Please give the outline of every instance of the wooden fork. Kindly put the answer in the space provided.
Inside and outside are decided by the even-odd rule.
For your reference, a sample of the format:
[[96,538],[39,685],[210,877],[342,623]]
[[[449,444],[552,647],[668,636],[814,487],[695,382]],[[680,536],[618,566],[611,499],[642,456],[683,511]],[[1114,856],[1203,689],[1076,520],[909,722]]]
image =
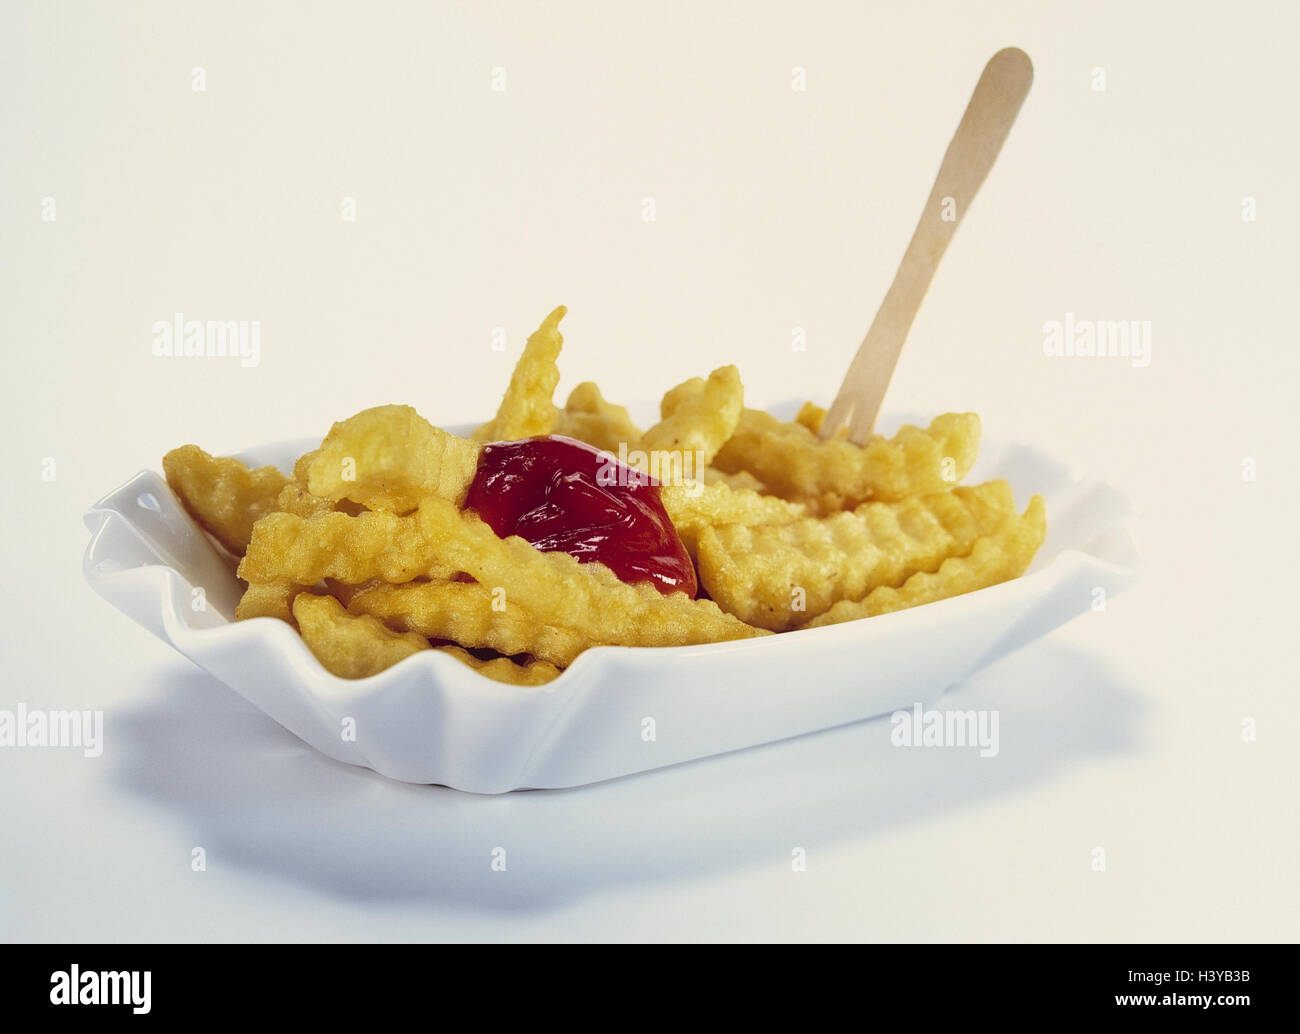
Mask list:
[[1019,49],[1006,47],[988,61],[947,150],[913,236],[884,299],[849,368],[839,392],[819,431],[822,439],[831,438],[847,426],[849,440],[862,445],[871,432],[903,344],[947,246],[998,155],[1032,83],[1033,71],[1029,57]]

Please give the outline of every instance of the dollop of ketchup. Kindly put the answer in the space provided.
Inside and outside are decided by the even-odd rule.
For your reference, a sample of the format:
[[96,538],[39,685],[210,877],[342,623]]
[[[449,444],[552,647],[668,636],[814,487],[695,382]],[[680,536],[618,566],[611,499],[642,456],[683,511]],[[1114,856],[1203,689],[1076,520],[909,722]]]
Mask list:
[[625,582],[649,581],[664,594],[681,591],[695,598],[698,588],[694,566],[662,504],[658,483],[643,472],[622,464],[612,455],[565,436],[548,436],[485,445],[466,502],[501,538],[518,534],[541,551],[565,551],[582,562],[599,561]]

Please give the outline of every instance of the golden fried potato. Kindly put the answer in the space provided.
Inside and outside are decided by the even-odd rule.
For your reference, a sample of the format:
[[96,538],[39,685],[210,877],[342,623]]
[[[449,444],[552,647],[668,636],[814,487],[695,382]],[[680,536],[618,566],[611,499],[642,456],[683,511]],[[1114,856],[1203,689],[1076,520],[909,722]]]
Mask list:
[[536,686],[550,682],[559,676],[560,670],[552,664],[534,659],[519,663],[508,657],[498,657],[486,660],[480,659],[459,646],[443,646],[438,649],[453,656],[482,675],[495,681],[520,686]]
[[554,433],[571,437],[618,456],[622,445],[629,451],[638,448],[643,434],[632,421],[626,408],[606,401],[595,382],[582,382],[573,389],[563,410],[559,413]]
[[401,514],[413,511],[425,495],[438,495],[462,504],[476,471],[481,446],[434,427],[409,406],[387,405],[365,410],[334,425],[307,465],[307,492],[333,501],[348,500],[368,508]]
[[714,458],[714,466],[728,474],[748,470],[764,483],[766,490],[782,497],[801,501],[824,512],[856,506],[865,501],[897,501],[909,496],[944,491],[965,476],[976,459],[980,435],[980,419],[975,413],[951,413],[936,417],[927,430],[907,424],[892,439],[873,434],[862,447],[841,439],[822,441],[803,423],[785,423],[765,412],[745,409],[735,433]]
[[804,627],[816,627],[864,618],[917,606],[981,589],[1018,577],[1029,565],[1045,537],[1046,529],[1045,503],[1040,496],[1034,495],[1023,515],[1011,514],[994,534],[979,538],[968,556],[947,558],[935,573],[923,572],[915,574],[899,587],[878,587],[860,601],[840,601]]
[[557,361],[564,340],[557,326],[568,310],[560,305],[548,315],[539,328],[527,341],[522,355],[516,366],[495,418],[474,431],[473,437],[477,442],[508,441],[554,433],[558,411],[552,400],[560,378]]
[[352,679],[369,677],[430,646],[425,638],[414,633],[395,633],[373,617],[350,615],[333,596],[319,596],[304,592],[299,594],[293,602],[293,614],[306,645],[326,669],[339,677]]
[[733,488],[724,482],[679,486],[667,485],[660,488],[661,500],[680,538],[694,557],[700,533],[712,525],[735,524],[752,526],[788,522],[807,514],[805,505],[743,488]]
[[464,570],[491,591],[503,593],[507,607],[522,607],[540,621],[580,634],[584,646],[611,645],[648,646],[682,645],[748,638],[768,634],[722,612],[714,602],[689,598],[685,593],[662,594],[649,583],[627,584],[600,563],[582,563],[563,552],[541,552],[520,537],[499,538],[475,513],[460,511],[447,501],[431,497],[422,502],[419,515],[422,530],[443,562]]
[[[820,435],[825,418],[827,414],[827,410],[809,401],[802,405],[795,418],[795,422],[807,428],[815,435]],[[840,429],[836,436],[840,438],[847,438],[848,430],[847,425]]]
[[243,555],[251,537],[253,524],[261,517],[275,509],[278,495],[289,479],[271,465],[252,470],[234,458],[216,458],[194,445],[186,445],[170,451],[163,459],[163,467],[167,482],[191,516],[232,554]]
[[735,431],[743,408],[743,388],[737,367],[730,365],[715,369],[706,380],[694,378],[668,391],[661,405],[662,420],[646,431],[639,446],[646,453],[690,454],[692,458],[689,475],[696,480]]
[[433,545],[424,538],[416,515],[401,516],[378,511],[351,515],[334,512],[306,518],[287,513],[272,513],[257,522],[245,556],[238,567],[239,577],[249,582],[290,581],[310,585],[329,577],[353,585],[377,578],[396,583],[406,582],[422,576],[445,579],[457,573],[441,563]]
[[378,579],[373,579],[354,585],[331,578],[325,578],[324,584],[328,594],[334,597],[347,609],[350,605],[352,600],[360,593],[377,586],[387,584]]
[[695,376],[667,390],[662,397],[660,407],[660,420],[670,418],[684,403],[696,399],[704,390],[706,382],[704,377]]
[[295,462],[292,472],[294,482],[305,492],[307,488],[310,468],[311,464],[319,454],[320,450],[318,448],[301,455]]
[[[951,413],[856,446],[843,428],[829,441],[819,440],[828,412],[809,401],[790,422],[744,406],[744,387],[735,365],[685,381],[663,394],[659,421],[644,432],[591,381],[574,387],[562,410],[555,405],[565,308],[560,305],[529,336],[494,417],[467,438],[446,433],[403,404],[372,407],[335,424],[318,447],[297,458],[291,477],[184,446],[163,458],[167,480],[194,519],[239,560],[238,573],[247,583],[235,619],[273,617],[293,625],[327,670],[346,678],[367,678],[419,650],[439,649],[492,680],[525,687],[550,683],[585,650],[599,646],[661,647],[741,640],[879,614],[980,588],[1022,573],[1043,540],[1046,516],[1039,496],[1021,516],[1005,481],[954,488],[975,463],[982,429],[976,413]],[[613,455],[657,480],[664,508],[696,565],[701,598],[661,593],[652,582],[624,583],[609,567],[562,552],[542,552],[520,537],[500,538],[465,502],[486,444],[550,435],[562,434]],[[585,502],[568,490],[585,486],[547,480],[504,499],[505,518],[580,552],[606,536],[621,550],[654,548],[658,539],[626,515],[645,499]],[[572,496],[572,527],[560,527]]]
[[303,591],[307,586],[287,581],[278,581],[263,583],[249,583],[236,607],[235,620],[245,620],[257,617],[273,617],[293,625],[292,604],[297,594]]
[[378,583],[355,593],[347,605],[351,613],[372,615],[397,631],[414,631],[429,638],[450,640],[470,648],[489,648],[506,655],[528,654],[560,666],[567,666],[587,645],[583,636],[571,630],[551,625],[523,606],[512,605],[503,590],[495,592],[480,583],[450,582],[422,582],[399,585]]
[[734,489],[742,489],[760,493],[764,493],[765,487],[762,482],[748,471],[741,471],[731,474],[720,471],[715,467],[705,467],[702,480],[706,485],[725,484]]
[[365,510],[364,506],[347,499],[333,500],[311,494],[308,490],[309,468],[320,452],[319,448],[301,456],[295,461],[292,480],[281,491],[277,499],[276,510],[304,517],[316,516],[322,513],[337,511],[355,515]]
[[295,481],[285,485],[278,495],[275,508],[276,512],[290,513],[305,518],[335,511],[336,506],[335,502],[327,498],[311,495]]
[[860,599],[880,585],[898,585],[917,571],[935,571],[947,557],[967,553],[981,535],[992,534],[1015,509],[1010,486],[1000,479],[975,487],[914,497],[895,503],[871,503],[824,518],[802,518],[761,526],[726,525],[705,528],[699,536],[698,565],[701,584],[719,605],[748,623],[777,631],[789,630],[824,612],[841,599]]

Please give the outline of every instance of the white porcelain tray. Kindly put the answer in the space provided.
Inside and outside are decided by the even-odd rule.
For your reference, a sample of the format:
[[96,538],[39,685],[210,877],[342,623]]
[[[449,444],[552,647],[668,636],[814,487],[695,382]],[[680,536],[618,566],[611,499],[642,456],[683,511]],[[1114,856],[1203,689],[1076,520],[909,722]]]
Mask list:
[[[1089,609],[1098,586],[1112,595],[1137,577],[1138,553],[1126,521],[1132,509],[1125,497],[1103,483],[1073,479],[1063,465],[1031,446],[986,444],[968,483],[1000,476],[1010,480],[1022,508],[1033,491],[1046,497],[1048,537],[1028,573],[1015,581],[931,605],[860,621],[740,642],[663,649],[603,647],[585,652],[558,680],[537,689],[494,683],[437,650],[422,652],[369,679],[348,681],[325,672],[290,626],[274,619],[232,621],[241,586],[230,567],[181,507],[159,474],[145,470],[95,504],[84,518],[92,536],[83,561],[87,581],[101,596],[326,755],[403,781],[441,784],[476,793],[575,786],[794,736],[932,701],[948,687],[985,664]],[[239,457],[253,465],[274,464],[286,471],[316,440],[268,445]],[[356,740],[343,739],[347,718],[355,722]],[[204,607],[195,606],[196,588],[203,589]]]

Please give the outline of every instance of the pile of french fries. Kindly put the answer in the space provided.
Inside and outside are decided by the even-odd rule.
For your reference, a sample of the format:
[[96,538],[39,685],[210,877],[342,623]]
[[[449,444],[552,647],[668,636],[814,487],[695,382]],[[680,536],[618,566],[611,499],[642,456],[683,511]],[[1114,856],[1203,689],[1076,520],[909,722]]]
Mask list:
[[[663,398],[660,421],[643,432],[591,382],[576,386],[562,409],[552,402],[559,380],[561,306],[530,336],[494,418],[467,439],[446,433],[405,405],[375,407],[334,425],[317,449],[299,458],[290,477],[273,467],[254,469],[186,444],[163,458],[167,480],[191,516],[234,558],[246,587],[236,618],[275,618],[292,624],[324,667],[343,678],[366,678],[422,650],[443,650],[491,679],[524,686],[550,682],[583,651],[597,645],[674,646],[750,638],[874,616],[975,590],[1021,575],[1044,539],[1045,507],[1037,495],[1020,514],[1006,481],[960,486],[977,455],[981,425],[975,413],[941,414],[926,428],[905,426],[892,437],[874,436],[863,445],[817,437],[825,412],[808,403],[792,423],[745,406],[739,372],[730,365],[672,388]],[[660,470],[688,469],[692,477],[661,481],[661,501],[696,565],[702,598],[622,581],[601,564],[535,548],[520,537],[501,538],[464,503],[484,444],[555,434],[567,436]]]

